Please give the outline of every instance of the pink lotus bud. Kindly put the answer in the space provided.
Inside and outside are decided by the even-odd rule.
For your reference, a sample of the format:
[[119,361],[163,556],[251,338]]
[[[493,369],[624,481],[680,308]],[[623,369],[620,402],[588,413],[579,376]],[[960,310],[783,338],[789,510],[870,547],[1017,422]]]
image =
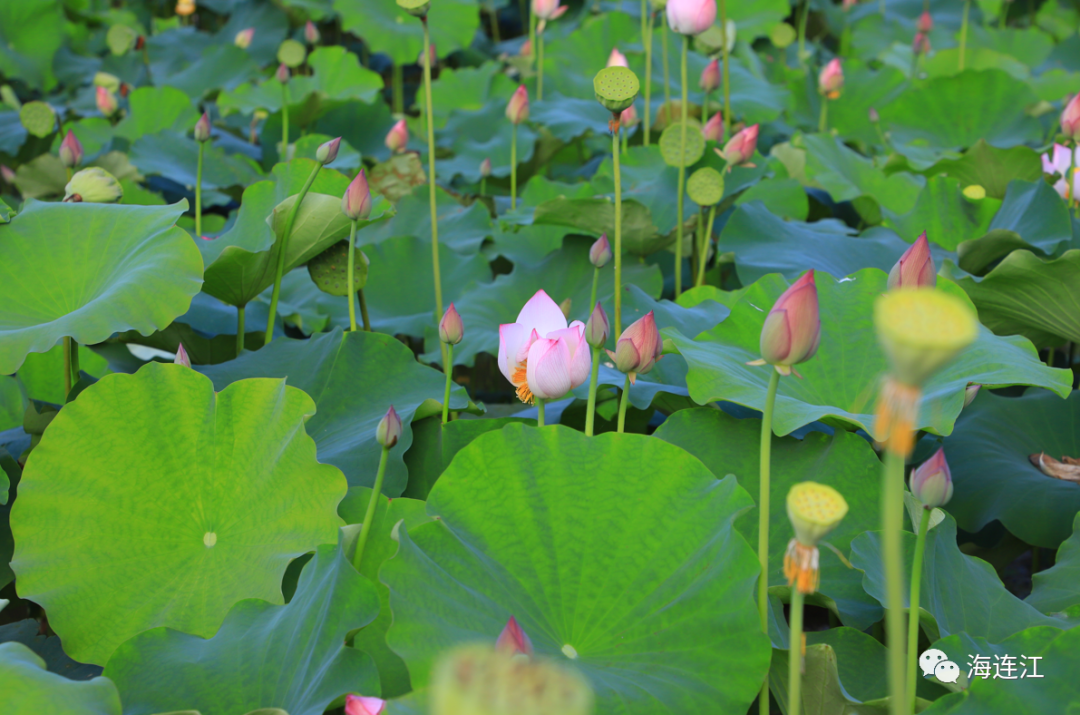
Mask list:
[[560,6],[560,0],[532,0],[532,12],[541,20],[549,21],[559,18],[568,8],[568,6]]
[[890,271],[887,284],[889,289],[928,287],[936,287],[936,272],[925,231],[916,241],[902,256]]
[[384,712],[386,705],[386,701],[376,697],[357,696],[350,694],[346,696],[345,709],[345,715],[380,715]]
[[174,363],[180,365],[191,368],[191,361],[187,352],[182,343],[179,343],[174,359]]
[[385,145],[395,154],[403,153],[406,149],[408,141],[408,132],[405,119],[401,119],[394,125],[388,133],[385,140]]
[[868,111],[868,117],[870,122],[875,124],[879,122],[880,118],[879,114],[875,108],[870,107]]
[[978,384],[970,384],[965,387],[964,408],[967,408],[974,400],[977,396],[982,386]]
[[[437,63],[437,57],[436,48],[434,44],[429,45],[429,54],[430,66],[434,68]],[[420,67],[424,67],[424,58],[423,49],[418,55],[417,63]]]
[[931,50],[931,46],[929,38],[927,34],[920,32],[913,37],[912,50],[915,55],[924,54],[928,54]]
[[14,185],[16,174],[11,168],[5,165],[0,165],[0,178],[9,185]]
[[442,342],[452,345],[456,345],[462,341],[464,328],[462,320],[453,303],[451,303],[446,311],[439,324],[439,337]]
[[342,198],[342,210],[345,215],[352,220],[363,220],[369,217],[372,206],[372,198],[365,171],[362,167],[347,188]]
[[708,120],[702,129],[703,136],[708,141],[719,143],[723,141],[724,133],[724,127],[721,113],[718,112]]
[[115,94],[102,86],[96,86],[96,102],[98,110],[106,117],[110,117],[115,114],[118,108],[117,100]]
[[521,44],[519,51],[519,56],[524,57],[532,57],[532,44],[531,39],[527,39]]
[[287,65],[281,63],[278,68],[276,72],[276,78],[280,84],[284,84],[288,82],[290,78],[290,71]]
[[337,157],[341,141],[341,136],[320,145],[316,151],[316,160],[325,165],[333,162]]
[[820,339],[820,324],[818,300],[813,270],[810,270],[788,288],[778,299],[766,318],[760,337],[760,349],[765,363],[784,368],[809,360],[816,353]]
[[524,85],[520,85],[513,95],[508,103],[506,110],[506,116],[513,124],[517,125],[528,119],[529,113],[529,102],[527,90]]
[[615,352],[607,351],[620,371],[629,375],[632,383],[636,382],[636,376],[648,373],[662,354],[662,343],[652,310],[644,316],[626,328],[617,340]]
[[73,132],[69,130],[61,143],[59,150],[59,157],[64,166],[68,168],[75,168],[81,163],[84,153],[83,148],[80,142]]
[[635,106],[631,105],[620,113],[620,126],[625,129],[631,128],[636,125],[639,121]]
[[929,33],[933,28],[933,21],[932,17],[928,11],[924,11],[917,20],[917,31],[925,34]]
[[318,30],[312,21],[308,20],[305,25],[304,32],[305,41],[312,46],[320,42],[321,36]]
[[842,0],[842,11],[847,12],[857,4],[859,0]]
[[605,232],[591,247],[589,253],[589,261],[597,268],[602,268],[613,258],[613,254]]
[[592,347],[598,349],[602,348],[606,344],[610,329],[609,322],[605,312],[602,308],[601,304],[597,302],[586,324],[585,333],[586,342]]
[[534,653],[530,639],[512,615],[495,643],[495,650],[512,655],[520,654],[530,656]]
[[708,92],[715,90],[720,86],[721,74],[719,63],[716,59],[712,59],[706,66],[702,72],[699,83],[700,87],[703,91]]
[[486,178],[491,175],[492,166],[490,158],[485,158],[481,163],[479,168],[480,174],[482,178]]
[[194,138],[196,141],[201,143],[209,140],[211,132],[211,126],[210,119],[207,113],[204,112],[196,123],[194,130]]
[[620,52],[617,48],[613,48],[607,61],[607,67],[629,67],[627,60],[624,54]]
[[759,125],[755,124],[740,131],[733,136],[719,153],[724,158],[732,165],[739,165],[747,163],[755,152],[759,129]]
[[255,32],[255,28],[248,28],[238,32],[235,36],[234,40],[234,44],[241,49],[247,49],[251,44]]
[[917,468],[913,473],[910,480],[910,488],[912,493],[925,507],[930,509],[943,506],[950,500],[953,493],[953,486],[950,470],[946,461],[943,448],[941,448],[929,459]]
[[715,0],[669,0],[666,9],[666,13],[669,26],[674,32],[684,35],[695,36],[702,33],[712,25],[716,18],[717,9]]
[[844,83],[844,78],[839,57],[834,59],[827,63],[819,75],[819,92],[829,99],[837,99],[839,96]]
[[1075,142],[1080,141],[1080,93],[1073,96],[1064,109],[1061,116],[1061,128],[1063,133],[1070,139]]
[[388,450],[397,444],[402,432],[402,424],[400,419],[392,405],[377,426],[376,438],[379,444]]

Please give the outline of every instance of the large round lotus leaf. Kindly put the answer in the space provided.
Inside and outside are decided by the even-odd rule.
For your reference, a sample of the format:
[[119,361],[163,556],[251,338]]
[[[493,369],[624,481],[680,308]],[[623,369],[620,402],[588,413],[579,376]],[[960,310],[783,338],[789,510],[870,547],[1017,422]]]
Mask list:
[[956,489],[947,509],[963,529],[976,532],[995,519],[1000,520],[1009,531],[1028,543],[1054,549],[1070,535],[1074,516],[1080,509],[1080,484],[1048,476],[1030,462],[1030,456],[1043,453],[1059,461],[1064,457],[1080,457],[1080,393],[1072,392],[1066,400],[1048,392],[1033,390],[1019,398],[1004,398],[982,390],[973,403],[957,419],[955,434],[946,439],[945,447]]
[[682,123],[673,123],[666,128],[661,135],[659,143],[660,149],[666,164],[673,167],[689,167],[701,159],[705,150],[705,140],[700,126],[695,120],[687,119],[685,148],[682,142]]
[[87,681],[71,680],[46,670],[44,660],[21,642],[0,643],[0,690],[3,694],[3,711],[5,715],[41,715],[46,712],[52,715],[121,715],[121,704],[116,686],[106,677],[97,677]]
[[134,375],[110,375],[89,388],[57,415],[28,461],[11,519],[16,546],[12,566],[17,576],[20,595],[43,605],[67,652],[78,661],[103,664],[119,644],[147,628],[165,625],[207,638],[215,632],[230,607],[240,599],[256,597],[281,604],[281,577],[290,560],[320,544],[334,541],[340,520],[334,512],[347,487],[338,469],[316,462],[314,441],[304,432],[304,422],[316,411],[311,397],[279,380],[246,380],[215,393],[211,380],[185,367],[151,362]]
[[[419,20],[408,15],[396,3],[385,0],[333,0],[333,8],[341,17],[343,29],[370,39],[373,51],[387,53],[395,63],[414,63],[424,47],[422,26]],[[473,0],[435,0],[429,9],[427,15],[432,40],[441,56],[469,46],[479,27],[481,17]]]
[[164,328],[185,312],[201,284],[202,262],[190,237],[173,223],[187,208],[186,201],[170,206],[151,207],[81,203],[41,203],[30,199],[10,223],[0,225],[0,374],[14,374],[29,352],[46,352],[67,335],[86,345],[106,341],[113,333],[133,329],[145,335]]
[[921,191],[912,210],[900,216],[887,216],[883,224],[894,229],[902,237],[912,242],[924,231],[929,241],[953,252],[961,242],[979,238],[986,234],[1002,202],[993,198],[969,199],[962,193],[965,186],[957,179],[946,176],[933,176]]
[[1003,149],[991,146],[981,139],[958,159],[947,159],[940,161],[927,170],[928,175],[946,174],[959,180],[962,186],[979,185],[986,190],[987,196],[999,199],[1004,199],[1009,182],[1017,179],[1029,182],[1038,182],[1042,176],[1042,169],[1038,153],[1025,146],[1019,146]]
[[588,678],[597,695],[597,714],[744,712],[754,698],[768,666],[770,648],[757,619],[752,596],[757,569],[753,553],[732,524],[752,503],[733,477],[718,481],[698,460],[677,447],[644,436],[610,433],[590,438],[564,427],[535,428],[515,423],[482,436],[460,451],[429,494],[427,513],[438,520],[399,532],[400,550],[379,572],[389,589],[394,621],[387,638],[391,648],[406,661],[415,689],[428,684],[434,659],[445,649],[461,642],[494,641],[511,615],[517,619],[540,655],[571,661]]
[[[826,417],[864,429],[876,437],[873,412],[880,383],[889,367],[872,328],[873,301],[886,290],[887,275],[882,271],[870,267],[839,281],[821,272],[815,274],[821,317],[820,346],[814,358],[796,367],[804,379],[781,379],[774,414],[774,433],[784,436],[800,427]],[[722,399],[759,410],[763,408],[770,369],[745,364],[760,357],[760,335],[766,314],[789,284],[778,276],[768,276],[745,290],[725,321],[693,340],[674,329],[662,330],[664,336],[672,339],[689,365],[687,384],[691,396],[699,405]],[[972,383],[995,386],[1022,384],[1046,387],[1064,396],[1071,390],[1071,373],[1045,366],[1028,340],[1017,336],[999,338],[980,325],[977,341],[923,385],[923,399],[915,427],[949,435],[963,406],[966,385]],[[938,287],[967,302],[962,290],[949,281],[939,281]]]
[[1062,613],[1080,604],[1080,510],[1074,522],[1072,535],[1059,547],[1053,567],[1032,575],[1033,588],[1027,602],[1045,614]]
[[125,25],[116,24],[110,27],[106,35],[106,43],[113,55],[123,55],[133,48],[138,38],[138,33],[133,29]]
[[[350,251],[348,241],[340,241],[308,262],[307,267],[311,279],[321,291],[338,297],[348,295],[348,268]],[[353,275],[354,287],[357,291],[365,287],[368,274],[368,260],[360,248],[352,248],[354,264]]]
[[370,624],[380,610],[374,586],[358,574],[336,545],[321,545],[301,573],[295,594],[287,605],[273,605],[257,599],[242,600],[231,609],[216,634],[208,640],[167,628],[156,628],[133,637],[118,648],[106,667],[107,677],[114,679],[123,699],[125,715],[147,715],[181,707],[197,710],[203,715],[236,715],[263,708],[277,707],[291,715],[321,715],[333,700],[349,692],[378,693],[378,674],[368,654],[344,645],[347,633]]
[[56,113],[50,105],[41,101],[31,101],[23,105],[20,110],[20,121],[27,132],[36,137],[42,138],[46,137],[53,132],[56,124]]
[[[925,178],[904,172],[888,175],[870,159],[859,154],[845,145],[840,139],[827,134],[815,134],[804,137],[806,152],[806,175],[810,183],[826,190],[835,201],[849,201],[865,197],[876,203],[875,209],[885,209],[894,213],[905,213],[913,209],[925,182]],[[867,223],[878,223],[880,219],[876,219]]]
[[182,91],[170,86],[144,86],[136,89],[128,96],[129,112],[115,128],[115,134],[133,142],[145,135],[154,134],[166,130],[185,133],[191,130],[199,116],[190,98]]

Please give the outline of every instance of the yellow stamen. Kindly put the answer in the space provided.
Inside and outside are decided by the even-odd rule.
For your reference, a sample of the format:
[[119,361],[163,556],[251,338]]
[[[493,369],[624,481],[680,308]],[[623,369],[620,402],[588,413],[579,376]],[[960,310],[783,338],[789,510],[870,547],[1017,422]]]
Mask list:
[[920,388],[902,384],[888,377],[884,382],[877,404],[875,430],[881,437],[881,442],[887,450],[907,457],[913,449],[915,440],[914,425],[917,419],[921,392]]
[[514,371],[511,382],[516,388],[517,395],[520,401],[526,404],[533,404],[534,397],[527,383],[527,359],[521,363],[521,365]]
[[811,594],[815,592],[819,584],[819,553],[817,547],[804,545],[794,538],[789,542],[784,559],[784,574],[788,581],[789,587],[794,586],[800,593]]

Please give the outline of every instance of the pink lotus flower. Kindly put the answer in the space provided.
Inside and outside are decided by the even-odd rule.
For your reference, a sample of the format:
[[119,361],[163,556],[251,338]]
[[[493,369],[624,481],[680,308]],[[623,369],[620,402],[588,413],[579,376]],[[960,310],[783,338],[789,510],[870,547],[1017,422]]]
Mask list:
[[669,0],[666,9],[668,24],[673,31],[679,34],[693,36],[699,35],[711,26],[716,18],[717,9],[715,0]]
[[721,76],[721,72],[718,60],[712,59],[706,66],[702,72],[699,84],[701,89],[706,92],[715,90],[720,86]]
[[106,117],[111,117],[118,109],[118,104],[115,94],[102,86],[96,86],[96,104],[99,111]]
[[918,32],[913,39],[912,50],[915,55],[924,54],[928,54],[931,50],[931,46],[929,38],[926,33]]
[[1075,142],[1080,142],[1080,92],[1068,102],[1063,111],[1061,117],[1061,125],[1062,133]]
[[662,355],[662,342],[656,325],[653,310],[626,328],[618,338],[615,351],[606,351],[615,362],[617,369],[628,375],[632,384],[636,384],[636,377],[649,372]]
[[844,83],[844,78],[839,58],[835,58],[827,63],[819,75],[819,92],[829,99],[837,99],[839,96]]
[[589,256],[590,262],[597,268],[601,268],[607,264],[613,256],[610,244],[605,233],[590,247]]
[[917,468],[911,476],[910,483],[911,492],[925,507],[930,509],[943,506],[950,500],[953,493],[953,486],[950,469],[946,461],[943,448],[941,448],[929,459]]
[[180,365],[191,368],[191,360],[184,346],[180,343],[174,357],[174,363]]
[[376,435],[377,442],[386,449],[389,449],[396,445],[402,433],[402,423],[393,406],[391,405],[387,412],[378,424]]
[[722,115],[718,112],[709,119],[703,127],[702,131],[704,138],[708,141],[719,143],[723,141],[724,133],[724,128]]
[[59,157],[64,166],[68,168],[75,168],[81,163],[84,153],[83,147],[78,139],[70,129],[66,135],[59,148]]
[[372,199],[365,171],[362,167],[347,188],[342,198],[342,210],[345,215],[352,220],[368,219],[372,206]]
[[515,388],[520,401],[531,405],[535,398],[556,399],[585,382],[591,368],[591,357],[584,341],[584,324],[576,320],[568,326],[562,310],[543,290],[539,290],[523,307],[514,323],[500,325],[499,369]]
[[533,13],[541,20],[546,21],[550,21],[558,18],[568,10],[568,6],[560,6],[560,0],[532,0],[531,8]]
[[495,650],[512,655],[520,654],[530,656],[534,653],[530,639],[517,622],[515,617],[511,616],[508,622],[499,636],[495,645]]
[[480,174],[483,179],[491,175],[492,166],[490,158],[485,158],[481,163],[479,169]]
[[620,113],[620,126],[625,129],[629,129],[636,125],[639,121],[635,106],[631,105]]
[[317,28],[312,21],[308,20],[305,25],[304,32],[305,41],[309,44],[313,45],[319,43],[321,36]]
[[451,303],[445,313],[439,324],[439,335],[441,342],[453,345],[460,343],[463,338],[463,322],[453,303]]
[[853,7],[858,4],[858,0],[842,0],[842,10],[845,12],[849,11]]
[[607,61],[607,67],[629,67],[627,60],[624,54],[620,52],[617,48],[613,48]]
[[201,143],[209,140],[211,133],[211,125],[208,113],[204,112],[195,125],[193,136],[196,141]]
[[766,318],[760,337],[760,348],[764,362],[775,366],[783,374],[790,374],[791,366],[807,361],[815,354],[820,342],[820,324],[818,300],[813,270],[810,270],[793,284],[780,296]]
[[928,11],[924,11],[917,20],[917,31],[925,34],[930,32],[933,28],[933,21],[932,17]]
[[518,125],[529,118],[529,102],[527,89],[524,85],[520,85],[513,95],[508,103],[506,110],[506,116],[512,124]]
[[936,271],[925,232],[923,232],[911,247],[907,249],[888,274],[888,289],[906,288],[934,287],[936,283]]
[[341,137],[337,137],[322,144],[316,149],[316,160],[324,165],[332,163],[336,160],[338,154],[341,141]]
[[598,349],[602,348],[606,344],[610,329],[609,322],[605,312],[602,308],[601,304],[597,302],[586,324],[585,335],[587,343],[592,347]]
[[276,71],[276,78],[280,84],[284,84],[289,81],[291,74],[288,66],[283,63],[281,63]]
[[393,126],[386,136],[385,140],[385,144],[393,154],[405,153],[409,137],[405,119],[401,119]]
[[[1058,174],[1060,178],[1054,183],[1054,188],[1062,198],[1067,200],[1080,195],[1080,171],[1074,170],[1070,159],[1071,155],[1076,161],[1076,166],[1080,168],[1080,146],[1076,149],[1074,154],[1068,147],[1055,143],[1051,153],[1041,155],[1043,173],[1050,175]],[[1068,181],[1069,171],[1073,172],[1072,181]]]
[[759,129],[759,125],[755,124],[740,131],[729,140],[722,150],[715,150],[732,166],[746,164],[755,152]]
[[379,698],[373,697],[358,696],[350,694],[346,696],[345,711],[345,715],[381,715],[385,709],[387,702]]

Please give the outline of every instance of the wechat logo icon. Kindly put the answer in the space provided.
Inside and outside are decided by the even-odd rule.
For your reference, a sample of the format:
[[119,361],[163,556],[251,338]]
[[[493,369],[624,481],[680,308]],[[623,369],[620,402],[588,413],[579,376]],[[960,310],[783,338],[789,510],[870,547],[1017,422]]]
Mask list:
[[936,649],[928,649],[919,656],[919,665],[925,677],[933,676],[943,683],[955,683],[959,678],[960,670],[957,664],[949,659],[943,651]]

